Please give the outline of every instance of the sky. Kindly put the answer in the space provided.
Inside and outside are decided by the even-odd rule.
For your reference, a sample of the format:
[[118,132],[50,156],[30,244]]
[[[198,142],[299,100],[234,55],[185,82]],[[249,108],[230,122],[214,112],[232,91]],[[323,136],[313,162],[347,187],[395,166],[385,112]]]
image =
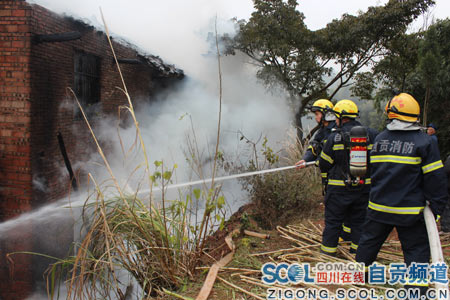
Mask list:
[[[253,2],[249,0],[167,0],[163,1],[145,0],[29,0],[61,13],[65,13],[89,20],[90,22],[98,25],[102,23],[98,7],[101,7],[111,32],[126,37],[146,50],[160,56],[167,61],[188,69],[195,66],[186,65],[185,57],[207,51],[203,42],[204,38],[205,27],[211,30],[215,16],[219,19],[218,32],[224,32],[231,31],[230,23],[220,22],[235,17],[239,19],[248,19],[253,11]],[[329,22],[345,13],[354,14],[371,6],[384,4],[388,0],[299,0],[299,10],[305,14],[305,22],[310,29],[314,30],[322,28]],[[450,0],[437,0],[432,12],[437,18],[445,18],[450,16]],[[423,21],[418,20],[413,24],[413,28],[421,28]],[[147,35],[147,39],[141,38]],[[183,45],[178,47],[173,45]]]

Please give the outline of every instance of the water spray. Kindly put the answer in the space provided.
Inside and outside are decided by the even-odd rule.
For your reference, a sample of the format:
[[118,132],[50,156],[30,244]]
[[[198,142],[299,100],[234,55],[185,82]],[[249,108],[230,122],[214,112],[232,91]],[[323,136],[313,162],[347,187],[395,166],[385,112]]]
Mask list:
[[[271,169],[255,171],[219,177],[214,178],[214,182],[218,182],[233,179],[252,176],[270,173],[283,171],[291,169],[298,168],[300,165],[292,165],[294,166],[289,166]],[[187,182],[183,183],[169,185],[163,188],[168,189],[180,188],[194,185],[211,183],[213,180],[213,178],[204,179],[200,180]],[[160,187],[156,187],[151,190],[149,189],[138,191],[137,194],[147,194],[153,191],[160,191],[163,189]],[[307,167],[315,164],[315,160],[310,162],[305,162],[303,165]]]

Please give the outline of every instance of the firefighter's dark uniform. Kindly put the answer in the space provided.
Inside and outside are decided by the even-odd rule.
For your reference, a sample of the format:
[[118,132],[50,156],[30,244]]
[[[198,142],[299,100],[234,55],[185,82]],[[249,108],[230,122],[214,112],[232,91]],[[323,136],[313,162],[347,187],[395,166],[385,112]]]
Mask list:
[[[329,121],[329,125],[325,127],[321,127],[313,137],[303,157],[306,162],[315,161],[319,156],[322,149],[333,129],[336,128],[336,121]],[[340,235],[344,241],[351,241],[351,228],[348,224],[350,222],[346,219],[342,226],[342,230]],[[328,175],[326,172],[321,172],[322,183],[325,191],[327,185]]]
[[[321,249],[322,252],[332,255],[336,254],[339,236],[342,230],[342,225],[345,220],[350,222],[352,243],[351,248],[353,253],[358,246],[358,242],[360,237],[361,227],[365,218],[370,187],[370,179],[368,175],[360,185],[350,186],[346,182],[349,177],[349,153],[347,147],[344,145],[346,136],[354,126],[361,126],[360,122],[351,120],[343,124],[341,128],[333,132],[329,137],[320,155],[319,164],[322,173],[328,173],[328,182],[327,191],[325,197],[325,228],[323,234],[323,239]],[[367,128],[369,149],[376,136],[377,132],[369,128]]]
[[331,133],[333,128],[336,126],[335,121],[329,121],[328,126],[322,126],[314,135],[302,159],[306,161],[306,162],[315,161],[318,157],[323,146],[326,142],[328,137]]
[[[447,203],[446,207],[443,214],[441,218],[441,230],[445,232],[450,232],[450,203]],[[449,198],[450,196],[450,155],[449,155],[446,160],[444,164],[444,170],[447,176],[447,182],[448,192]]]
[[407,131],[391,130],[386,129],[377,136],[370,155],[372,188],[371,188],[367,216],[356,257],[356,261],[365,263],[366,267],[374,262],[381,247],[387,237],[395,226],[403,249],[405,263],[408,265],[412,262],[423,263],[428,263],[430,258],[430,252],[426,228],[424,223],[423,212],[427,199],[430,203],[430,208],[436,216],[441,214],[447,202],[447,184],[442,163],[437,145],[428,135],[419,130]]

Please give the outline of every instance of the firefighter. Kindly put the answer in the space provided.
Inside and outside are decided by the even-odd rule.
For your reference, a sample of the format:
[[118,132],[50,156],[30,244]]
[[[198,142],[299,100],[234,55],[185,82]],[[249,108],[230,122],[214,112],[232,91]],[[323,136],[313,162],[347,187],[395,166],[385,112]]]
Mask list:
[[319,164],[322,173],[328,173],[328,185],[325,197],[325,227],[323,233],[323,238],[321,248],[321,252],[331,255],[336,255],[339,238],[344,220],[349,222],[348,227],[351,227],[351,243],[350,250],[352,253],[356,252],[361,230],[361,226],[364,222],[367,206],[370,187],[370,178],[364,174],[351,175],[350,158],[353,140],[350,135],[354,128],[364,132],[363,142],[359,140],[357,146],[364,150],[359,153],[364,155],[363,163],[363,167],[367,169],[367,160],[368,152],[377,132],[371,129],[362,127],[360,123],[354,119],[358,116],[358,109],[355,103],[350,100],[341,100],[334,107],[334,111],[336,115],[338,128],[330,134],[320,155]]
[[[441,230],[444,232],[450,232],[450,203],[447,203],[447,204],[441,218]],[[444,170],[447,176],[447,184],[449,198],[450,196],[450,155],[449,155],[446,160],[444,164]]]
[[[305,168],[305,162],[315,161],[318,157],[323,146],[335,125],[335,120],[336,118],[333,112],[332,113],[333,106],[332,102],[326,99],[319,99],[312,104],[311,110],[315,115],[315,119],[320,127],[318,131],[314,136],[309,145],[302,159],[295,164],[300,168]],[[322,178],[326,178],[326,174],[322,174]]]
[[[303,159],[296,163],[299,169],[304,168],[305,166],[304,162],[316,161],[326,141],[332,130],[336,127],[336,122],[335,124],[336,117],[333,111],[333,106],[332,102],[326,99],[319,99],[313,103],[311,110],[315,115],[315,119],[320,127],[319,131],[315,134],[303,157]],[[340,235],[342,241],[351,241],[351,229],[348,220],[346,220],[342,226],[342,231]],[[324,194],[327,186],[327,173],[321,173]]]
[[[419,104],[412,96],[406,93],[401,93],[388,102],[385,108],[388,118],[387,128],[377,136],[370,157],[372,185],[371,189],[367,215],[356,256],[356,261],[365,263],[366,267],[374,262],[382,245],[395,226],[401,244],[405,262],[408,267],[412,262],[421,263],[428,263],[430,258],[430,251],[426,227],[424,222],[423,211],[428,199],[431,209],[436,217],[442,213],[447,202],[447,183],[437,144],[426,133],[422,132],[418,120],[420,112]],[[418,287],[414,284],[408,284],[404,287]],[[420,284],[422,292],[427,288]]]

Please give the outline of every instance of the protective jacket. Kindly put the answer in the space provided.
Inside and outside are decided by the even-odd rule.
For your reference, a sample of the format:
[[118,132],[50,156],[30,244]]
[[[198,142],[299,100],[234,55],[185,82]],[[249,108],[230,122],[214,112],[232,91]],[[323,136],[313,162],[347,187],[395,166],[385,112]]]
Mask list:
[[447,202],[447,182],[437,145],[431,137],[419,130],[405,131],[386,129],[377,136],[370,155],[372,189],[371,187],[367,218],[388,224],[404,226],[415,223],[422,218],[422,212],[428,199],[432,211],[436,215],[441,215]]
[[323,146],[327,140],[328,136],[332,133],[332,129],[336,127],[336,125],[335,121],[329,121],[329,125],[325,127],[321,127],[314,135],[302,159],[306,161],[306,162],[315,161],[318,157]]
[[[450,232],[450,206],[448,202],[447,204],[441,218],[441,230],[445,232]],[[449,198],[450,196],[450,155],[449,155],[446,160],[444,164],[444,170],[447,176],[447,184]]]
[[[368,193],[370,189],[370,182],[369,171],[367,172],[367,176],[362,184],[363,185],[354,186],[348,185],[348,179],[350,179],[349,168],[349,146],[347,142],[350,130],[355,126],[362,126],[357,120],[351,120],[345,123],[339,128],[334,130],[329,136],[320,155],[319,161],[319,165],[322,173],[328,173],[328,185],[327,190],[331,193],[346,193],[360,190],[363,193]],[[367,128],[368,138],[368,149],[370,150],[377,134],[375,130]]]

